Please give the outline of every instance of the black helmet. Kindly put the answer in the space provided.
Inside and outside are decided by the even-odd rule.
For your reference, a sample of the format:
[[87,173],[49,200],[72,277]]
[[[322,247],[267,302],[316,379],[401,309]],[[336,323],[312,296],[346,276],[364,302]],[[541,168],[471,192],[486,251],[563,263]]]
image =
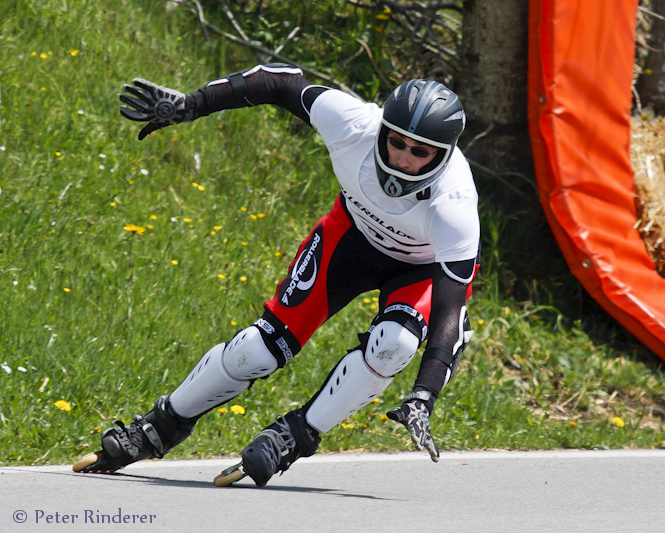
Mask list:
[[[447,163],[465,126],[466,120],[462,104],[456,94],[441,83],[429,80],[415,79],[400,85],[388,98],[385,104],[380,128],[375,145],[376,168],[379,181],[385,193],[390,196],[396,197],[405,196],[423,190],[433,182]],[[409,175],[388,166],[388,153],[386,143],[389,130],[393,130],[418,142],[439,148],[436,157],[421,169],[418,175]]]

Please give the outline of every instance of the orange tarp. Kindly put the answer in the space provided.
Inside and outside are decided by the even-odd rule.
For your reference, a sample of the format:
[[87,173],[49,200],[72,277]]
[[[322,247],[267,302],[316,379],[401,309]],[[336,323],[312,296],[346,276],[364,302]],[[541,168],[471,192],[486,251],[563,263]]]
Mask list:
[[530,134],[541,204],[557,241],[572,272],[585,288],[604,309],[659,357],[665,361],[665,280],[657,274],[636,227],[635,191],[630,156],[630,107],[635,45],[635,31],[638,0],[530,0],[528,107]]

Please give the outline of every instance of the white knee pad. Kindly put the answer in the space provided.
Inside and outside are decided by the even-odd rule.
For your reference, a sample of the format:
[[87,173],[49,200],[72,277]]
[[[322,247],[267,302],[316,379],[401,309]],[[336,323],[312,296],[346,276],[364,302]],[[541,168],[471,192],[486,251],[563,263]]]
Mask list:
[[384,377],[393,376],[402,371],[411,361],[418,349],[420,341],[414,334],[397,322],[388,320],[377,323],[371,331],[365,353],[365,360],[374,372]]
[[170,397],[171,404],[176,413],[187,418],[197,416],[237,396],[249,388],[252,380],[268,375],[278,368],[277,361],[267,348],[258,329],[254,326],[250,326],[236,335],[229,343],[224,343],[216,346],[206,353],[189,375]]
[[204,355],[188,376],[170,397],[170,403],[177,414],[186,418],[190,418],[200,415],[242,393],[250,386],[250,381],[237,380],[231,377],[224,367],[223,356],[226,344],[222,343],[214,347]]
[[393,379],[380,376],[368,366],[361,350],[354,350],[345,356],[337,366],[306,413],[306,420],[308,424],[321,433],[325,433],[377,397],[389,386]]
[[224,366],[232,378],[239,380],[251,380],[267,376],[278,368],[278,362],[265,344],[259,330],[256,326],[250,326],[237,334],[227,345],[223,357]]

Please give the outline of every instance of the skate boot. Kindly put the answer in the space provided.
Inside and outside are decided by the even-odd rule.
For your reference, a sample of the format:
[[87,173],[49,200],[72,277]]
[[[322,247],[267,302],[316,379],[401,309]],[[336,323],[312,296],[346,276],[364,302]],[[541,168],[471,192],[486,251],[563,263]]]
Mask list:
[[286,471],[299,457],[308,457],[314,454],[321,439],[318,433],[307,425],[302,409],[289,412],[284,416],[277,416],[274,423],[262,430],[249,445],[245,447],[241,454],[244,472],[252,478],[258,487],[263,487],[275,473]]
[[167,395],[156,400],[152,411],[144,416],[140,415],[135,416],[132,423],[126,426],[120,421],[114,422],[113,426],[102,433],[101,441],[102,450],[95,452],[84,457],[73,466],[73,471],[88,473],[112,473],[130,464],[144,459],[161,458],[176,445],[180,443],[191,434],[198,418],[188,419],[178,416],[171,407]]

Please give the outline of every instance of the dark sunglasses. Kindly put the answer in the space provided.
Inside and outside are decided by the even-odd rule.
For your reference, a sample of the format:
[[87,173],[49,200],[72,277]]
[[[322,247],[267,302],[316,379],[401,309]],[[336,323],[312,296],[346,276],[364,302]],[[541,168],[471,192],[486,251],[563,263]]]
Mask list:
[[397,137],[388,136],[388,141],[391,145],[391,146],[397,150],[402,151],[408,148],[410,149],[412,155],[417,158],[427,158],[439,151],[438,149],[431,151],[419,146],[409,146],[403,141]]

